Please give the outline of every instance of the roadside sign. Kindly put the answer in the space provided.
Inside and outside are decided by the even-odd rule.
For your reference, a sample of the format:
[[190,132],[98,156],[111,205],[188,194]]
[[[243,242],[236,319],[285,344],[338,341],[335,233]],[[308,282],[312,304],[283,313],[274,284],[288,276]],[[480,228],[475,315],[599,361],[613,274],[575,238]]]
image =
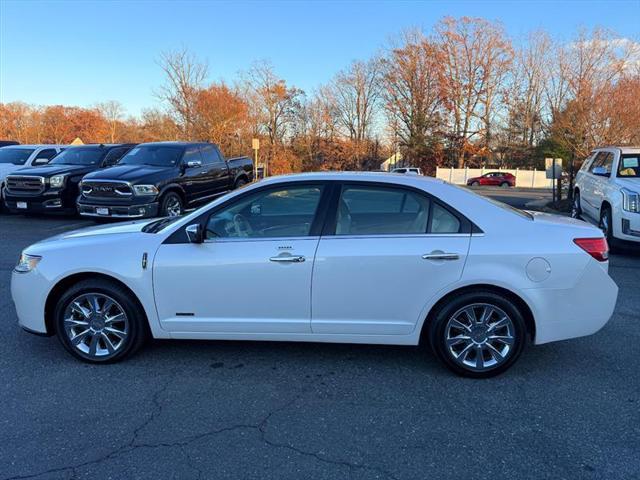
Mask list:
[[562,175],[562,159],[560,158],[552,159],[554,158],[545,158],[545,162],[546,178],[549,179],[560,179]]
[[255,150],[259,150],[260,146],[260,142],[258,138],[253,138],[252,141],[252,149]]

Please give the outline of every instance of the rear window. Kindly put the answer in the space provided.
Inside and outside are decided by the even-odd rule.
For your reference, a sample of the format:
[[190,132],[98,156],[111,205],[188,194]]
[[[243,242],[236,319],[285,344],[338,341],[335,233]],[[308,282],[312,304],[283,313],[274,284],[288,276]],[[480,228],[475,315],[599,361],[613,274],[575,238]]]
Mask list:
[[[507,204],[486,196],[477,193],[470,189],[465,188],[465,190],[470,193],[500,208],[507,211],[519,216],[533,221],[534,218],[532,214],[524,210],[522,210]],[[457,188],[464,188],[456,185],[450,184]]]
[[34,149],[3,147],[4,148],[0,148],[0,164],[5,164],[24,165],[27,160],[30,156],[35,150]]

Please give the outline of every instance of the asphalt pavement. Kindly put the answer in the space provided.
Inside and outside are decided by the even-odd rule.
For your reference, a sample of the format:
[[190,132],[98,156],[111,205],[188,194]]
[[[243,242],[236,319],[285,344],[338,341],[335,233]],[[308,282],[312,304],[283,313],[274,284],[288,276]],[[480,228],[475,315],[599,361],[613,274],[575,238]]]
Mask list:
[[[243,342],[154,341],[125,363],[101,366],[84,365],[65,353],[56,338],[41,338],[21,331],[9,293],[10,273],[22,248],[45,237],[91,223],[82,220],[0,215],[0,405],[0,479],[375,479],[525,479],[529,478],[640,479],[640,256],[612,256],[610,272],[621,289],[614,316],[601,332],[589,337],[528,348],[516,365],[503,376],[485,381],[455,377],[428,352],[415,347]],[[395,294],[385,285],[380,294]]]

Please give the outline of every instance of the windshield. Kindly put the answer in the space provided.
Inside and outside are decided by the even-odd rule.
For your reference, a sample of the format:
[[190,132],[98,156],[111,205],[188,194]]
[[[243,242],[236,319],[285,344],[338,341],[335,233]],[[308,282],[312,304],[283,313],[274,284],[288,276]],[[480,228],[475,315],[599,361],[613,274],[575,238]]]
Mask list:
[[108,150],[101,148],[91,148],[73,147],[65,150],[51,160],[50,164],[86,165],[98,165]]
[[180,160],[184,151],[184,147],[177,146],[157,145],[146,145],[137,147],[133,149],[123,157],[119,163],[121,165],[140,165],[161,166],[165,167],[176,166]]
[[620,162],[618,173],[618,177],[627,178],[640,178],[640,154],[634,154],[632,155],[623,155]]
[[5,147],[0,149],[0,164],[5,164],[24,165],[27,160],[31,154],[35,151],[35,149],[15,148]]

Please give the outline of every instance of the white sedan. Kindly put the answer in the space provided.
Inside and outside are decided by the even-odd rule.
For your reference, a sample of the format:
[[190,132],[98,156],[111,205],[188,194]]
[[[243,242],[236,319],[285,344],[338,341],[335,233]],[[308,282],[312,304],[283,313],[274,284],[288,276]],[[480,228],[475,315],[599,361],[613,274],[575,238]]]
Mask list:
[[618,289],[608,274],[608,246],[600,230],[579,220],[516,210],[442,181],[424,177],[366,173],[314,173],[271,178],[238,190],[184,217],[106,225],[63,234],[30,246],[24,251],[12,277],[12,293],[21,326],[30,332],[57,336],[68,351],[80,359],[97,363],[112,362],[129,356],[148,338],[302,341],[408,345],[429,344],[441,360],[456,373],[476,377],[494,376],[512,366],[528,342],[539,344],[593,334],[605,325],[614,310]]

